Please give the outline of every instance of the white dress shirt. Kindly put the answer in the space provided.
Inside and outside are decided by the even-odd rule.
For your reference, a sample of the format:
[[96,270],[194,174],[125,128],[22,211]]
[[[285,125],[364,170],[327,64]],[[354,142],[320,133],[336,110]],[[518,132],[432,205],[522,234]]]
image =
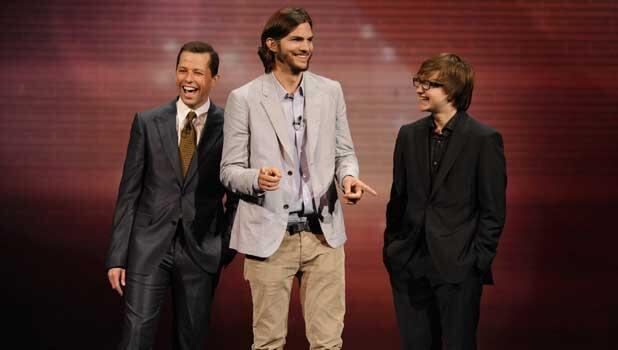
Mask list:
[[185,126],[186,122],[186,117],[189,112],[193,111],[197,114],[197,118],[194,120],[193,125],[196,131],[197,140],[196,144],[199,143],[203,128],[206,122],[207,114],[210,107],[210,99],[196,110],[190,108],[183,102],[181,98],[178,98],[176,105],[177,109],[176,123],[176,127],[178,136],[178,143],[180,146],[181,132]]

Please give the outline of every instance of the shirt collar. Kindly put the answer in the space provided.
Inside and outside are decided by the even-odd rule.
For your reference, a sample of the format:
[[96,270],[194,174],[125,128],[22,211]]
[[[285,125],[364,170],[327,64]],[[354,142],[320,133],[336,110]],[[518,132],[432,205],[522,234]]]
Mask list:
[[[448,136],[455,130],[459,117],[459,113],[456,113],[446,124],[442,129],[442,134],[446,135],[444,136]],[[428,126],[432,132],[434,132],[436,128],[435,120],[433,116],[433,114],[430,119],[431,121]]]
[[[178,98],[176,105],[177,109],[177,115],[179,120],[184,120],[184,119],[189,112],[189,111],[193,110],[189,107],[183,102],[181,98]],[[206,115],[210,107],[211,103],[209,97],[208,100],[201,106],[195,110],[196,114],[197,114],[198,118]]]
[[[270,75],[276,90],[277,95],[279,96],[281,100],[284,100],[288,94],[287,92],[271,71]],[[303,76],[302,74],[300,83],[298,89],[291,95],[295,95],[298,93],[302,96],[304,97],[304,74]]]

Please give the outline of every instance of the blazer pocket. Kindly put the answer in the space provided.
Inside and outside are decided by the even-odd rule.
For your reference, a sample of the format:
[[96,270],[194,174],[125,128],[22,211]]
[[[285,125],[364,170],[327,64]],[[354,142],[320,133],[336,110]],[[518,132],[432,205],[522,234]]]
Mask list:
[[137,212],[134,221],[134,227],[145,227],[149,225],[151,223],[152,219],[151,215],[145,214],[146,213]]

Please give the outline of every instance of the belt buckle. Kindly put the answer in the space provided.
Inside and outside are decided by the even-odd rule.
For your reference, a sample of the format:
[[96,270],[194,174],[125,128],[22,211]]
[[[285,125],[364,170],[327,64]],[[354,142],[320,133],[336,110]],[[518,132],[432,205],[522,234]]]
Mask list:
[[295,222],[297,223],[288,224],[287,226],[287,230],[291,236],[298,233],[302,231],[306,231],[310,228],[308,228],[308,224],[305,222]]

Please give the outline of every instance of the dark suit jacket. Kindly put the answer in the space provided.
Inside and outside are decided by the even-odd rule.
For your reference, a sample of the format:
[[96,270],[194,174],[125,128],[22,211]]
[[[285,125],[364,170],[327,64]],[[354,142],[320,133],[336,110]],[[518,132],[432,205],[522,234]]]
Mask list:
[[192,258],[207,272],[218,273],[223,258],[233,256],[227,251],[230,229],[238,199],[228,195],[224,212],[223,199],[226,192],[219,180],[219,169],[223,139],[223,110],[211,103],[204,128],[186,178],[183,179],[179,157],[176,123],[176,99],[158,108],[136,114],[133,123],[113,221],[111,242],[105,261],[106,268],[123,267],[134,273],[149,274],[157,267],[168,249],[177,229],[178,224],[182,223],[187,249]]
[[390,273],[403,271],[418,246],[418,235],[424,233],[429,253],[440,276],[446,281],[452,283],[461,282],[475,267],[483,274],[485,283],[493,283],[491,264],[495,256],[499,238],[505,222],[506,166],[501,135],[493,129],[480,123],[464,112],[458,112],[460,119],[450,138],[438,172],[430,189],[429,140],[429,126],[431,116],[401,127],[397,139],[394,154],[393,181],[390,200],[387,206],[387,224],[384,240],[384,261]]

